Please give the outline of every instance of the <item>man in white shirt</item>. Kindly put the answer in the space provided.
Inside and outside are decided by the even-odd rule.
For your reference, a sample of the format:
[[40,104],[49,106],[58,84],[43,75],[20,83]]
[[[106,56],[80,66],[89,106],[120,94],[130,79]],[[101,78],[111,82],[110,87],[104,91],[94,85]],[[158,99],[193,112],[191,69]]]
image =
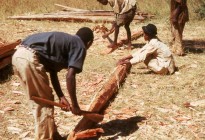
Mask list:
[[105,38],[109,36],[109,35],[115,31],[114,35],[114,39],[113,43],[108,47],[115,49],[114,48],[118,47],[117,42],[117,40],[119,32],[119,28],[122,26],[124,26],[126,30],[127,34],[128,46],[129,49],[131,49],[131,37],[130,24],[133,20],[135,15],[136,9],[136,0],[96,0],[99,2],[104,5],[107,5],[109,2],[109,4],[113,9],[114,14],[115,12],[115,20],[111,28],[108,32],[103,35],[103,38]]
[[152,24],[148,24],[147,26],[143,26],[142,28],[144,36],[145,41],[147,41],[149,42],[140,49],[133,54],[123,58],[118,61],[118,64],[132,64],[130,65],[136,64],[142,62],[144,62],[147,67],[155,73],[164,75],[169,74],[173,74],[175,70],[175,65],[174,61],[173,56],[167,45],[160,41],[157,37],[157,28],[156,26]]

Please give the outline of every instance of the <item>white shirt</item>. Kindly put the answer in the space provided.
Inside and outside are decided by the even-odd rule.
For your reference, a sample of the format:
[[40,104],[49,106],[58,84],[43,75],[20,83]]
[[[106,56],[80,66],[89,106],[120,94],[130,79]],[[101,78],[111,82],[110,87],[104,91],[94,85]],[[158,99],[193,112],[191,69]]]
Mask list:
[[136,4],[136,0],[108,0],[108,1],[110,5],[113,9],[114,13],[118,14],[122,14],[128,11],[133,8]]
[[131,64],[135,64],[141,62],[143,62],[148,56],[152,55],[152,58],[158,60],[158,63],[160,67],[168,68],[170,65],[171,61],[173,61],[173,57],[171,52],[166,44],[162,43],[162,42],[155,38],[156,39],[151,39],[148,43],[139,50],[132,54],[133,58],[130,61]]

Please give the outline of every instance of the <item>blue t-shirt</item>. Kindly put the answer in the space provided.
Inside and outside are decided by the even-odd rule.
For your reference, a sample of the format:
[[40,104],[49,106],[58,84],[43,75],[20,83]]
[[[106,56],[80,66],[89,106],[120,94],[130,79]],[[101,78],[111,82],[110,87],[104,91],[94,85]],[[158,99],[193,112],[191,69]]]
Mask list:
[[42,32],[44,33],[39,33],[31,35],[26,38],[22,41],[22,45],[24,45],[35,50],[39,56],[39,58],[40,62],[44,65],[46,70],[49,71],[57,71],[57,72],[63,69],[71,67],[76,68],[78,73],[82,71],[84,61],[86,54],[86,49],[84,44],[82,40],[76,35],[71,35],[66,33],[60,32]]

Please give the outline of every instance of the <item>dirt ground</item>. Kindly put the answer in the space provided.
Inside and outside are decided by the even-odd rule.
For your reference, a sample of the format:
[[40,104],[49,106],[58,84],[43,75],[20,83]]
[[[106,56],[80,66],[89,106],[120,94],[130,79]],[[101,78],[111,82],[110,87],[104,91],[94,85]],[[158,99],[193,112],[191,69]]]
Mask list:
[[[120,88],[118,93],[106,111],[105,118],[98,126],[103,128],[105,132],[102,136],[97,139],[102,140],[157,140],[196,140],[205,139],[205,72],[205,21],[193,21],[186,24],[184,35],[184,43],[186,47],[186,54],[184,57],[174,56],[176,63],[180,70],[173,75],[165,76],[150,74],[143,64],[133,66],[124,83]],[[89,50],[85,63],[83,72],[77,76],[77,94],[79,103],[82,109],[86,109],[93,98],[98,92],[113,71],[116,63],[118,59],[131,53],[146,43],[143,38],[133,41],[133,48],[130,52],[123,47],[110,54],[103,55],[109,42],[101,38],[101,33],[95,33],[95,39],[93,45]],[[27,98],[20,84],[17,76],[12,75],[9,80],[1,83],[0,88],[0,139],[5,140],[32,140],[34,136],[34,121],[31,111],[28,106]],[[30,34],[47,31],[61,31],[73,34],[82,26],[87,26],[93,29],[98,23],[73,23],[63,22],[41,21],[19,21],[9,20],[0,22],[0,39],[7,42],[11,42],[25,37]],[[55,108],[55,118],[60,134],[64,135],[69,134],[82,117],[75,116],[69,112],[65,112],[58,108]],[[158,37],[163,41],[168,44],[171,37],[168,20],[152,20],[141,23],[132,23],[131,26],[132,31],[140,29],[144,24],[153,23],[158,27]],[[66,70],[62,70],[59,74],[61,86],[64,92],[67,97],[65,79]],[[125,37],[125,30],[121,28],[119,37]],[[109,28],[111,24],[104,24]],[[187,107],[187,102],[192,105]]]

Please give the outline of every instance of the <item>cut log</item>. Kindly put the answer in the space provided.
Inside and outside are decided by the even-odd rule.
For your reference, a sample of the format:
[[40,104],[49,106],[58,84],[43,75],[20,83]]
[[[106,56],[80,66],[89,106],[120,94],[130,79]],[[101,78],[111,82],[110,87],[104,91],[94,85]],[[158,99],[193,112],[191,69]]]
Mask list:
[[18,45],[21,43],[21,40],[17,40],[17,41],[7,44],[3,45],[5,46],[0,47],[0,56],[6,53],[7,52],[11,51],[12,50]]
[[[120,86],[122,84],[130,70],[131,66],[132,65],[118,65],[115,70],[111,75],[107,82],[104,85],[98,94],[96,98],[93,99],[90,106],[89,111],[93,111],[98,113],[103,112],[105,111],[106,107],[110,102],[110,99],[117,93]],[[81,131],[92,128],[92,127],[97,124],[95,123],[84,117],[83,117],[72,132],[70,134],[68,139],[66,140],[71,140],[76,136],[74,135],[78,133]]]
[[76,133],[74,138],[72,139],[74,140],[85,139],[95,137],[100,133],[104,133],[104,130],[101,128],[98,128],[94,129],[90,129]]
[[13,55],[15,51],[15,49],[11,49],[13,50],[8,51],[1,55],[0,56],[0,60],[1,60],[6,57],[9,56]]
[[[60,12],[58,13],[47,13],[34,15],[30,15],[14,16],[8,17],[8,19],[25,20],[46,20],[59,21],[63,21],[80,22],[103,22],[112,23],[114,20],[114,16],[112,12],[108,13],[97,12]],[[142,21],[146,18],[139,15],[135,15],[134,20],[135,21]]]
[[38,15],[22,16],[16,16],[8,17],[8,19],[26,20],[37,20],[41,21],[43,20],[60,21],[81,22],[95,22],[93,23],[104,22],[109,23],[113,22],[113,17],[109,16],[104,16],[103,18],[98,16],[84,16],[68,15],[59,15],[55,14],[57,15],[40,14]]
[[17,41],[7,44],[2,45],[0,48],[0,69],[4,68],[5,67],[10,64],[11,64],[11,62],[12,56],[15,51],[14,47],[15,48],[19,43],[20,45],[21,40],[17,40]]
[[[143,31],[141,30],[137,31],[136,31],[132,33],[131,37],[131,41],[139,39],[143,34]],[[121,39],[118,44],[124,44],[128,43],[127,40],[128,42],[127,38],[128,37]],[[119,45],[119,47],[120,47],[120,46]]]
[[[127,38],[125,38],[121,39],[120,41],[118,41],[117,45],[113,48],[114,47],[110,48],[110,45],[106,46],[109,47],[101,53],[103,55],[108,54],[113,52],[120,47],[121,47],[126,44],[128,43],[128,42]],[[137,31],[133,33],[131,37],[131,41],[136,40],[142,36],[143,35],[143,31]],[[113,42],[108,36],[108,40],[112,43]]]

